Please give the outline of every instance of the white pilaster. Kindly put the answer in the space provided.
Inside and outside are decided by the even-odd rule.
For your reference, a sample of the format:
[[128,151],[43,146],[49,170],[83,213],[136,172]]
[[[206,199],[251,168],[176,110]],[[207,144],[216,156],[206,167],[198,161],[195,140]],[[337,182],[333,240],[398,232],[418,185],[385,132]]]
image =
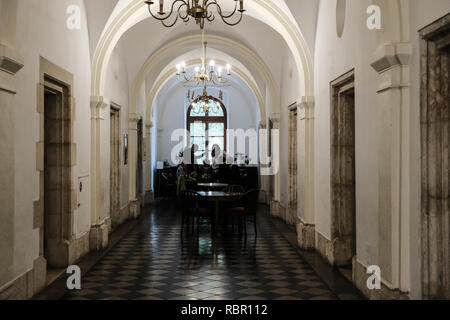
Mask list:
[[409,190],[409,183],[410,143],[408,137],[411,136],[409,123],[410,115],[410,89],[409,60],[412,50],[410,43],[389,43],[379,46],[371,65],[379,74],[378,100],[379,110],[379,147],[378,152],[379,164],[379,263],[381,268],[383,281],[390,289],[399,289],[404,292],[409,291],[410,275],[410,241],[409,231],[410,227]]
[[147,125],[146,123],[145,142],[145,153],[146,171],[145,190],[147,192],[152,192],[152,187],[151,183],[152,179],[152,135],[153,123],[148,123]]
[[90,247],[94,250],[103,248],[107,245],[108,239],[108,235],[104,208],[105,194],[102,170],[101,148],[102,144],[107,141],[102,141],[101,130],[104,125],[105,118],[102,115],[103,110],[109,105],[106,101],[104,97],[91,97],[91,180],[91,224]]
[[299,216],[303,223],[309,225],[315,225],[314,202],[314,105],[315,107],[314,97],[303,97],[298,105],[299,125],[300,140],[299,144],[300,152],[299,165],[301,180],[299,191],[299,195],[300,203],[298,204],[299,208]]
[[141,118],[138,114],[134,113],[130,113],[129,116],[129,165],[129,202],[137,202],[136,182],[137,160],[137,123]]
[[0,119],[0,183],[3,187],[0,193],[0,202],[1,206],[0,215],[0,291],[4,284],[12,280],[14,276],[14,241],[15,219],[15,141],[14,135],[15,129],[14,123],[15,121],[14,112],[16,105],[16,84],[15,75],[23,66],[23,59],[18,53],[15,48],[16,24],[16,18],[17,0],[0,0],[0,110],[1,114]]
[[[272,163],[272,165],[279,167],[278,168],[273,178],[274,188],[273,187],[274,192],[272,201],[279,203],[280,199],[281,188],[280,187],[280,174],[279,170],[280,166],[280,163],[276,164]],[[274,159],[276,158],[280,159],[280,141],[272,141],[272,156]],[[276,113],[272,114],[272,115],[270,119],[272,121],[273,125],[273,130],[280,130],[280,114]],[[274,156],[274,155],[278,155],[279,156]]]

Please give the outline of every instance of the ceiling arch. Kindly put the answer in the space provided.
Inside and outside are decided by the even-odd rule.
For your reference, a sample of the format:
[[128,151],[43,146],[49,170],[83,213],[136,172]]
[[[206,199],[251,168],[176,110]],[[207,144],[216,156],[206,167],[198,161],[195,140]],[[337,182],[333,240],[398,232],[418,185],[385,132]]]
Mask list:
[[[295,21],[288,11],[286,5],[280,6],[279,0],[275,4],[275,0],[249,0],[246,4],[248,8],[248,13],[253,15],[270,26],[281,34],[291,51],[297,65],[302,80],[300,89],[303,95],[313,95],[313,66],[311,56],[307,45]],[[106,71],[110,56],[113,49],[122,35],[129,29],[138,22],[149,17],[145,3],[141,0],[120,0],[116,7],[107,24],[100,39],[94,54],[92,66],[92,96],[103,96],[105,83]]]
[[[261,75],[257,75],[262,78],[267,85],[271,98],[272,109],[278,113],[280,106],[280,102],[278,90],[276,82],[269,68],[258,55],[245,46],[233,40],[221,36],[213,35],[208,35],[206,38],[208,44],[217,44],[224,45],[230,48],[234,51],[247,58],[247,61],[255,65],[255,69],[260,71]],[[160,59],[165,56],[170,52],[176,51],[175,48],[184,48],[190,44],[195,44],[199,43],[201,39],[200,35],[188,36],[173,41],[165,45],[159,49],[148,58],[141,68],[133,83],[130,98],[130,113],[135,113],[140,89],[144,83],[147,75],[154,65],[159,63]],[[261,100],[266,101],[262,97],[262,91],[257,85],[252,76],[248,76],[249,72],[240,68],[241,73],[253,83],[258,90]],[[264,109],[263,115],[267,114],[265,103],[263,103]],[[175,74],[175,69],[171,69],[172,75]],[[148,96],[148,100],[152,100],[152,96]],[[266,117],[261,117],[262,121],[265,121]]]
[[[233,75],[230,82],[229,82],[224,86],[211,86],[207,88],[209,94],[217,97],[219,95],[219,91],[222,90],[224,99],[222,101],[227,109],[231,106],[231,97],[230,90],[234,90],[239,93],[240,97],[243,102],[245,107],[251,115],[249,119],[254,129],[257,128],[260,123],[260,112],[255,95],[245,82],[240,78]],[[185,91],[189,89],[194,92],[196,96],[201,93],[202,89],[201,85],[197,86],[186,86],[185,84],[181,83],[173,76],[161,89],[154,100],[152,111],[153,111],[152,120],[151,124],[156,128],[161,128],[161,120],[165,115],[167,110],[166,108],[167,104],[170,99],[173,92],[180,89]],[[194,70],[193,68],[189,68],[189,70]]]
[[[155,99],[160,91],[174,75],[176,71],[175,67],[169,68],[166,71],[161,73],[150,91],[147,95],[146,121],[147,125],[152,123],[153,106]],[[240,77],[249,87],[253,93],[258,104],[260,115],[261,122],[264,122],[266,118],[266,113],[264,100],[257,85],[251,77],[249,77],[247,73],[238,67],[234,67],[234,71],[236,75]],[[199,59],[194,59],[186,62],[188,68],[199,64],[202,61]],[[227,62],[220,60],[215,61],[219,64],[224,64]]]

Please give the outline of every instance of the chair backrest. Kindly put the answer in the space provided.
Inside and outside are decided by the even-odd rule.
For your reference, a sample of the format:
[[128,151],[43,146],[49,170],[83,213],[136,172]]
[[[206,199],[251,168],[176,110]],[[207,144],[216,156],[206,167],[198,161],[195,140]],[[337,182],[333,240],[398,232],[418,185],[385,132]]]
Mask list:
[[161,175],[163,179],[167,182],[171,182],[169,177],[167,173],[162,173]]
[[258,206],[259,196],[259,190],[251,190],[247,192],[246,192],[244,196],[244,199],[247,213],[254,214],[256,214]]
[[192,190],[184,190],[180,192],[180,197],[182,201],[184,210],[198,208],[198,201],[200,200],[201,196],[196,192]]
[[246,191],[245,190],[241,185],[230,185],[224,189],[224,192],[231,193],[242,194]]

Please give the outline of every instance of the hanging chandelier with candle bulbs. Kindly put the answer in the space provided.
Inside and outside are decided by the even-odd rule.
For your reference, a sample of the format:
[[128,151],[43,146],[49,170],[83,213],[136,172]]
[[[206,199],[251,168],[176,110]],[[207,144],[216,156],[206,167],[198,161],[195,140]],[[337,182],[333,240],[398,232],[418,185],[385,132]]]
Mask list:
[[209,86],[226,84],[231,81],[231,65],[229,64],[225,65],[225,70],[221,65],[216,68],[216,64],[214,60],[210,60],[208,67],[206,65],[207,58],[206,57],[206,49],[207,43],[205,40],[204,29],[202,33],[203,57],[201,59],[201,66],[196,66],[193,72],[189,73],[186,70],[186,64],[184,61],[176,66],[177,70],[176,75],[179,82],[184,83],[191,83],[197,85],[204,85],[202,86],[211,85]]
[[148,5],[149,14],[156,19],[162,22],[163,26],[170,28],[176,24],[178,20],[180,20],[187,23],[191,18],[195,20],[202,30],[203,29],[206,21],[213,22],[217,16],[213,11],[214,7],[216,10],[218,15],[224,23],[231,26],[235,26],[241,22],[245,11],[244,6],[244,0],[224,0],[229,2],[233,1],[235,2],[234,9],[231,13],[225,15],[223,8],[218,2],[218,0],[172,0],[169,13],[164,10],[164,0],[159,0],[159,4],[159,11],[155,12],[152,11],[152,6],[157,0],[148,0],[144,2]]
[[[190,103],[191,107],[191,112],[198,114],[212,114],[210,113],[216,114],[220,112],[220,107],[217,102],[217,99],[210,95],[208,95],[207,88],[205,85],[202,94],[196,96],[194,91],[191,94],[191,90],[188,90],[187,98]],[[219,94],[219,99],[223,101],[223,93],[220,89]]]

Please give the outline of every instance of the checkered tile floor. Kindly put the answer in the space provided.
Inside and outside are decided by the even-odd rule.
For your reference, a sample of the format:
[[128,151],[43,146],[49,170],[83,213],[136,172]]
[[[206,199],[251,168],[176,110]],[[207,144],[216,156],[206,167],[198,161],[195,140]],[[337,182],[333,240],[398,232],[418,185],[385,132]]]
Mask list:
[[246,239],[229,231],[212,238],[207,226],[202,230],[199,236],[186,235],[182,240],[180,236],[180,215],[173,205],[165,203],[153,209],[151,213],[95,266],[82,278],[82,290],[69,292],[64,299],[114,300],[118,299],[135,300],[277,300],[338,299],[272,225],[266,213],[261,213],[258,224],[259,228],[258,238],[252,234],[252,225],[248,226],[249,234]]

